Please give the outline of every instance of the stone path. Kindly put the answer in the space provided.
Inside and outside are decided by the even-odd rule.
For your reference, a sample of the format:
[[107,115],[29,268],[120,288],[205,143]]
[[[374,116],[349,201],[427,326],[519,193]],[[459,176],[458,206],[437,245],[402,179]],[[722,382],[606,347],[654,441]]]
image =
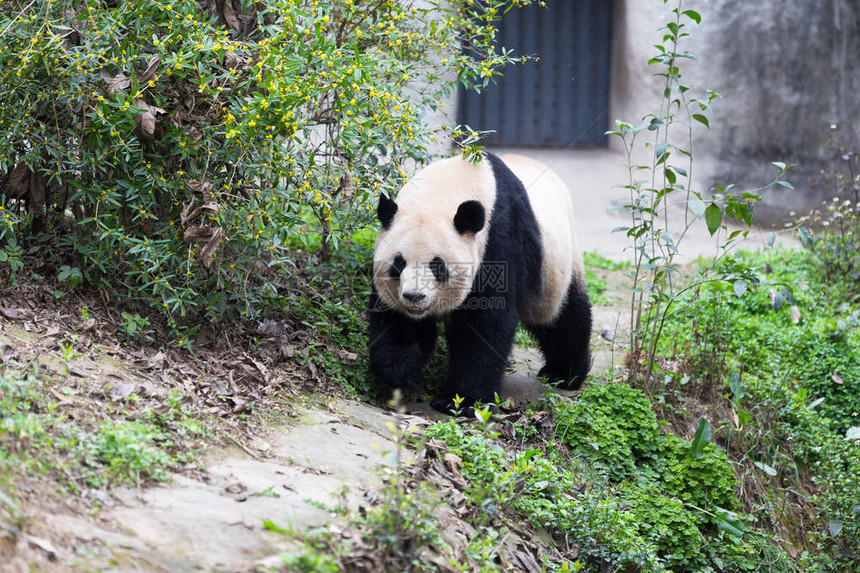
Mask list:
[[178,573],[186,571],[238,571],[262,564],[278,564],[277,554],[290,548],[287,537],[263,527],[267,520],[280,529],[295,530],[324,525],[337,517],[328,509],[344,502],[355,505],[363,488],[380,483],[376,466],[396,464],[397,449],[390,424],[396,421],[392,414],[351,401],[333,400],[328,411],[313,407],[304,408],[296,425],[277,427],[246,449],[254,455],[238,449],[218,451],[206,457],[207,472],[203,481],[176,475],[170,485],[138,489],[124,488],[114,493],[123,505],[104,512],[103,519],[118,525],[127,534],[119,539],[120,551],[136,571],[142,561],[155,571]]

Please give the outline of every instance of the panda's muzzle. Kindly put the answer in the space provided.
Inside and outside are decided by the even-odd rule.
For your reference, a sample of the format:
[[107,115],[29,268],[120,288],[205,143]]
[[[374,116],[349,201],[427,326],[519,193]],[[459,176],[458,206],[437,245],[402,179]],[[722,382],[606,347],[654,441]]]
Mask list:
[[424,313],[427,309],[425,302],[427,298],[427,295],[419,291],[405,291],[400,295],[405,302],[406,309],[410,314],[419,315]]

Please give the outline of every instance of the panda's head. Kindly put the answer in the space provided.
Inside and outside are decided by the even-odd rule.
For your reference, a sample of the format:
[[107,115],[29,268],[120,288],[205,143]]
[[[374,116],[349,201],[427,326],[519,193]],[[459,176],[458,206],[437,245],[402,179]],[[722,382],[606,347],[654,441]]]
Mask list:
[[419,173],[400,193],[397,202],[381,195],[377,213],[381,226],[377,238],[374,255],[374,284],[384,305],[412,318],[439,317],[459,307],[470,293],[484,253],[495,191],[492,173],[487,165],[474,166],[461,158],[454,158],[435,164]]

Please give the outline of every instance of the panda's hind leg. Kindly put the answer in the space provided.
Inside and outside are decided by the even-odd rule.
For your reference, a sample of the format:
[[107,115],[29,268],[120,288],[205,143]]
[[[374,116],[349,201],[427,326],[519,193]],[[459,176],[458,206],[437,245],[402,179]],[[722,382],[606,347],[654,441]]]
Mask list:
[[566,301],[558,316],[550,325],[529,325],[528,327],[537,340],[545,359],[545,364],[538,375],[558,384],[561,389],[572,390],[578,389],[584,381],[591,367],[590,340],[592,324],[591,307],[583,282],[575,278],[571,283]]

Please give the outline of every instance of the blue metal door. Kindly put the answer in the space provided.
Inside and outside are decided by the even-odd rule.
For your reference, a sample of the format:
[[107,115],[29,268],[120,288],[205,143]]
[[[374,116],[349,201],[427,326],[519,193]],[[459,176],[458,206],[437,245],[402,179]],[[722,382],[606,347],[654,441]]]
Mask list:
[[544,8],[534,5],[512,10],[505,14],[499,26],[497,45],[514,50],[517,55],[538,57],[540,61],[505,67],[503,76],[481,93],[461,91],[459,99],[458,122],[482,130],[496,130],[483,141],[488,145],[569,147],[574,146],[606,146],[609,97],[611,0],[554,0]]

